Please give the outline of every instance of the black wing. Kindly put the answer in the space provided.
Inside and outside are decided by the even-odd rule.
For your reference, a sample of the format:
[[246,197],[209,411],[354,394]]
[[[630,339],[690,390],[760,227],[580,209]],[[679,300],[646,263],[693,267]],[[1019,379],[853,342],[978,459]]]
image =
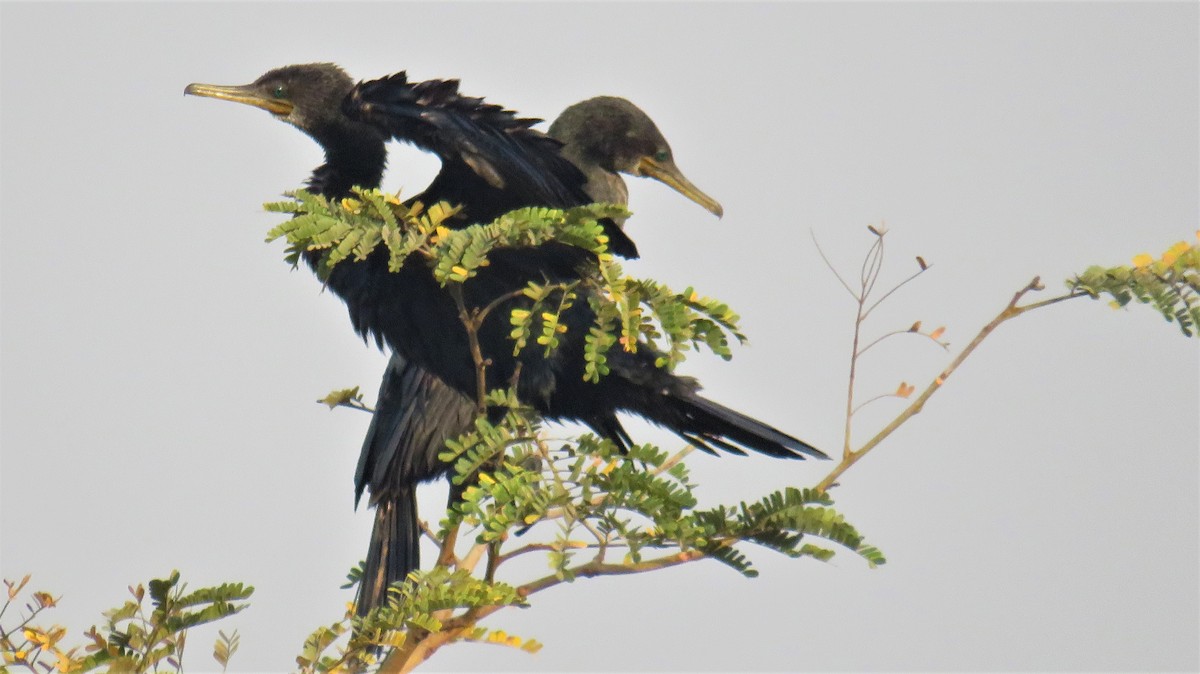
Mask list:
[[[428,202],[442,200],[461,205],[471,222],[487,222],[510,210],[530,206],[565,208],[592,203],[585,190],[586,176],[560,153],[561,143],[530,127],[542,120],[517,117],[513,111],[459,93],[457,80],[434,80],[410,83],[404,72],[356,85],[343,102],[343,112],[352,119],[370,124],[397,140],[409,142],[440,157],[443,168],[419,199]],[[637,257],[637,247],[619,227],[608,221],[604,222],[612,253],[625,257]]]

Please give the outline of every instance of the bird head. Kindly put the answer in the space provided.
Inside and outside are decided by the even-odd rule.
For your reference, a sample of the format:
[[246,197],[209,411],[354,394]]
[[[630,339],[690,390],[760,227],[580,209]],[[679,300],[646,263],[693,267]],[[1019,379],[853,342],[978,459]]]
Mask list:
[[354,86],[352,78],[337,65],[330,63],[315,63],[281,67],[268,71],[250,84],[233,86],[192,83],[185,88],[185,94],[215,98],[246,104],[266,110],[278,119],[289,123],[319,140],[323,130],[343,124],[347,121],[341,110],[341,102]]
[[557,118],[549,130],[549,134],[564,143],[566,153],[574,154],[609,171],[653,178],[669,186],[719,217],[723,215],[722,206],[690,182],[676,165],[671,148],[655,124],[646,113],[626,99],[610,96],[600,96],[571,105]]

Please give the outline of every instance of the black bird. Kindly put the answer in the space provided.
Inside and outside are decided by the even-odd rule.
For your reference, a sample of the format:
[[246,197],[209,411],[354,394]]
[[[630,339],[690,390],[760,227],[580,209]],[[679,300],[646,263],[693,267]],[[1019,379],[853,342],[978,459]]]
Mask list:
[[[245,86],[189,85],[185,92],[259,106],[302,130],[323,146],[327,159],[308,180],[311,190],[330,197],[346,196],[351,186],[377,187],[386,161],[385,141],[395,138],[434,153],[443,161],[440,172],[418,199],[428,204],[443,200],[465,206],[456,225],[488,221],[512,209],[532,205],[566,207],[590,203],[584,174],[562,155],[559,142],[529,128],[538,120],[517,118],[513,112],[458,93],[458,81],[408,82],[404,72],[358,85],[332,63],[276,68]],[[630,411],[666,428],[705,451],[725,450],[744,455],[744,448],[779,457],[825,456],[817,449],[756,420],[699,396],[697,381],[655,367],[656,354],[643,344],[634,354],[615,349],[608,355],[610,374],[594,385],[583,380],[583,337],[595,318],[585,297],[580,297],[559,321],[568,327],[561,347],[548,359],[540,349],[529,349],[513,358],[506,315],[524,301],[520,297],[500,307],[482,326],[477,337],[491,363],[486,376],[489,389],[507,385],[519,367],[518,396],[548,418],[580,421],[622,447],[631,442],[615,413]],[[366,339],[373,338],[464,396],[475,395],[475,369],[455,303],[421,262],[406,263],[397,274],[387,271],[387,252],[380,250],[361,262],[343,262],[332,270],[327,286],[346,302],[354,329]],[[557,282],[585,278],[591,268],[590,252],[553,242],[541,246],[493,251],[490,264],[462,288],[468,307],[482,307],[495,298],[526,286],[528,281]],[[615,223],[604,223],[613,253],[635,257],[637,248]],[[424,417],[443,411],[436,405],[401,405]],[[412,434],[420,436],[420,419],[411,416]],[[319,252],[304,255],[310,267],[318,264]]]
[[[363,444],[355,479],[357,504],[366,488],[370,493],[370,505],[376,509],[375,522],[356,607],[361,616],[384,600],[388,588],[419,567],[419,528],[415,490],[416,484],[441,478],[450,472],[450,465],[437,459],[447,442],[468,430],[477,410],[474,400],[429,374],[425,369],[393,353],[381,383],[374,414]],[[694,186],[676,166],[670,147],[652,120],[627,99],[605,96],[576,103],[565,110],[550,127],[549,135],[564,144],[560,151],[587,177],[585,189],[591,201],[626,205],[628,193],[620,173],[657,178],[720,217],[723,211],[720,204]]]

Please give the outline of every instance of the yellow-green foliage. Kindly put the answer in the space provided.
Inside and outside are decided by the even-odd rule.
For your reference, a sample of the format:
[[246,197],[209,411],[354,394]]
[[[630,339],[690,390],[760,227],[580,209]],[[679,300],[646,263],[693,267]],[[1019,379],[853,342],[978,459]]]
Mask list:
[[1086,293],[1094,298],[1106,295],[1112,298],[1109,304],[1118,309],[1134,300],[1154,306],[1168,322],[1175,321],[1185,336],[1195,336],[1200,322],[1200,248],[1180,240],[1157,259],[1147,254],[1136,255],[1130,266],[1103,267],[1093,266],[1067,282],[1068,288]]
[[[56,606],[58,600],[45,592],[32,592],[22,616],[12,616],[11,610],[29,581],[29,575],[19,582],[6,581],[7,599],[0,611],[0,649],[5,667],[22,667],[39,674],[54,671],[66,674],[103,669],[110,672],[181,672],[183,650],[189,628],[227,618],[246,608],[253,589],[236,582],[188,592],[176,570],[166,578],[152,580],[147,584],[128,588],[132,598],[120,606],[104,613],[106,624],[101,627],[94,626],[85,634],[87,645],[64,648],[65,628],[55,625],[48,628],[37,626],[33,620],[43,612]],[[221,631],[212,654],[224,670],[238,646],[238,637],[235,630],[230,636]]]
[[727,306],[689,289],[680,294],[655,281],[627,277],[607,249],[608,240],[599,220],[630,215],[623,206],[595,204],[567,209],[524,208],[502,215],[493,222],[457,228],[447,226],[461,211],[448,204],[405,206],[396,195],[355,188],[355,197],[333,202],[303,190],[288,193],[290,200],[265,204],[265,209],[294,216],[268,232],[268,242],[282,237],[289,243],[287,260],[295,265],[304,251],[320,251],[317,273],[325,278],[335,265],[347,260],[361,261],[380,245],[389,251],[389,266],[394,272],[415,256],[428,266],[441,284],[463,284],[489,264],[488,255],[496,249],[541,245],[554,240],[590,251],[595,256],[595,274],[575,283],[531,284],[524,290],[524,303],[512,309],[509,318],[515,355],[534,343],[548,355],[556,349],[567,328],[558,318],[580,297],[580,283],[589,285],[587,299],[598,318],[585,337],[585,379],[595,381],[608,372],[606,355],[616,344],[631,352],[646,344],[664,354],[658,360],[659,367],[674,368],[690,349],[703,347],[725,359],[731,358],[730,340],[745,341],[737,326],[738,316]]

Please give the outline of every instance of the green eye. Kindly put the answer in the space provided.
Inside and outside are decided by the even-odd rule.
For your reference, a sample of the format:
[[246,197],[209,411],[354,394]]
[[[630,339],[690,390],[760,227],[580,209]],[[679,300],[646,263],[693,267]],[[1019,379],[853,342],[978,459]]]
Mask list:
[[658,162],[667,162],[670,158],[670,153],[666,150],[659,150],[654,156],[654,160]]
[[274,88],[272,92],[273,97],[277,99],[281,99],[285,97],[287,92],[284,86],[280,85]]

